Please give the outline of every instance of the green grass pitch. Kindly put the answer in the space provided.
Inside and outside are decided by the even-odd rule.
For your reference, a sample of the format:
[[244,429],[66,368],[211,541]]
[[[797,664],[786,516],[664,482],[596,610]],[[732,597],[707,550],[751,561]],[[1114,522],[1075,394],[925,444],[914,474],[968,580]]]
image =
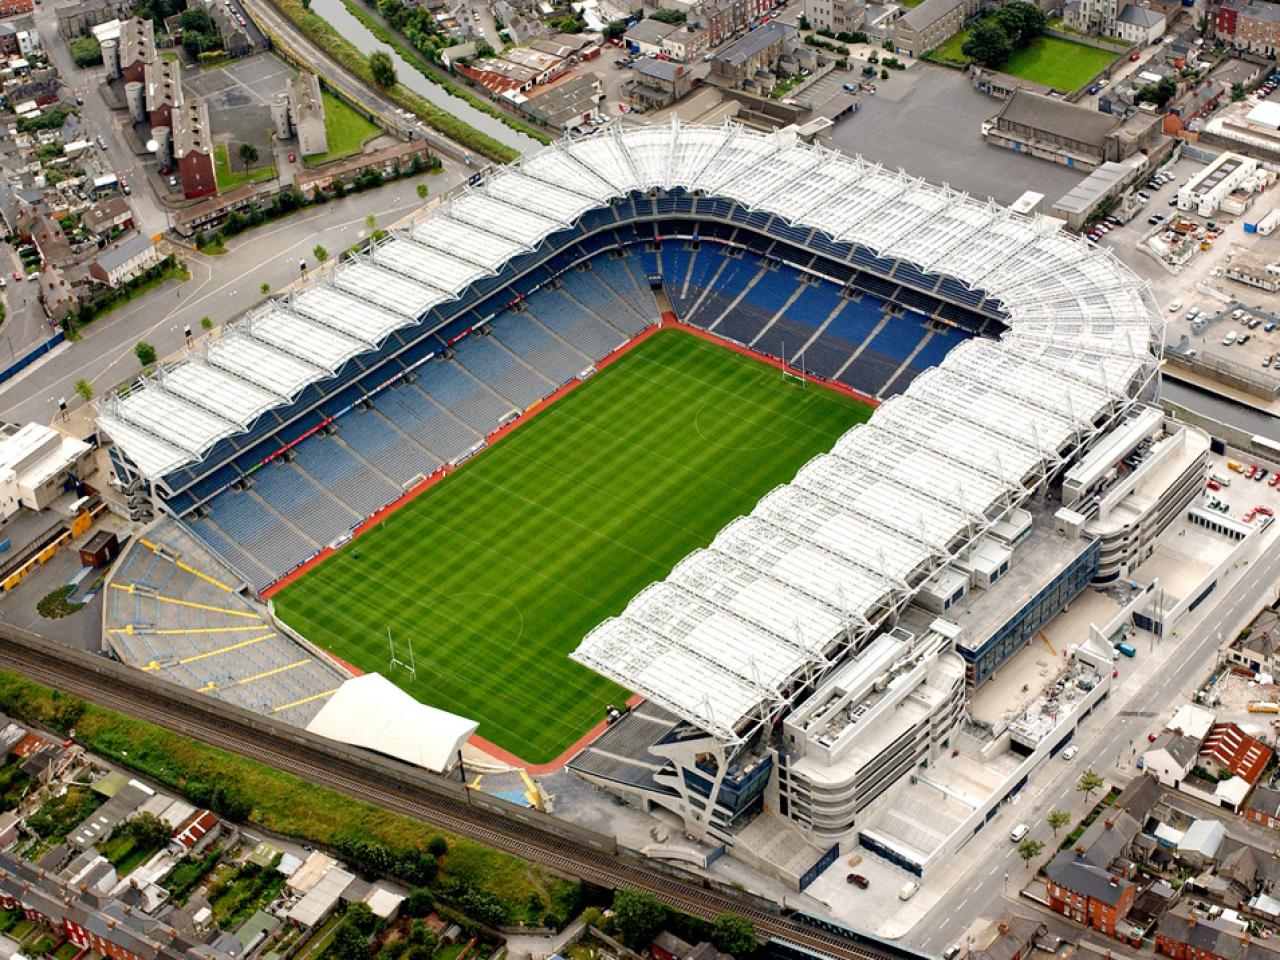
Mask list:
[[[479,720],[479,734],[530,763],[550,762],[603,717],[604,704],[623,701],[627,693],[567,657],[586,633],[607,617],[620,613],[632,597],[738,516],[872,411],[866,404],[812,384],[801,385],[771,367],[681,331],[661,331],[275,596],[276,613],[307,637],[363,671],[380,671],[420,701]],[[401,669],[389,670],[388,626],[405,661],[412,640],[417,680]]]

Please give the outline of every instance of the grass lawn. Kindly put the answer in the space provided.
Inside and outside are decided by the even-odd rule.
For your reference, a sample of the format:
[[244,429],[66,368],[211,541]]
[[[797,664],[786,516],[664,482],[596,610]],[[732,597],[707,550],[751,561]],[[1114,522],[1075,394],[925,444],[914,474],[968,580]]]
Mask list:
[[53,954],[55,960],[73,960],[79,953],[81,948],[69,941],[66,941],[57,948]]
[[[1013,55],[999,70],[1004,73],[1068,92],[1077,90],[1117,57],[1119,53],[1100,49],[1055,37],[1042,36],[1026,47],[1016,50]],[[966,28],[929,53],[929,59],[962,68],[971,62],[963,53],[961,49],[969,34]]]
[[[833,391],[784,379],[776,370],[681,331],[662,331],[274,597],[276,613],[310,639],[363,670],[382,672],[423,702],[478,719],[480,734],[532,763],[551,761],[603,716],[603,706],[626,697],[615,685],[567,658],[584,635],[714,535],[856,423],[867,420],[869,407]],[[401,670],[388,671],[388,627],[404,660],[412,640],[417,680]]]
[[325,112],[325,128],[328,146],[328,152],[303,157],[306,166],[316,166],[358,153],[369,140],[381,133],[381,128],[334,95],[326,91],[322,95]]
[[237,152],[234,161],[234,169],[226,144],[219,144],[214,147],[215,173],[218,190],[224,192],[248,183],[255,183],[272,179],[277,175],[273,164],[250,169],[247,174]]
[[264,867],[250,862],[234,868],[225,864],[216,868],[208,886],[208,898],[216,921],[222,930],[235,930],[259,909],[272,901],[284,887],[286,878],[272,866]]
[[123,830],[118,830],[106,844],[101,847],[101,852],[116,869],[118,876],[124,877],[155,854],[159,848],[139,844],[133,836]]

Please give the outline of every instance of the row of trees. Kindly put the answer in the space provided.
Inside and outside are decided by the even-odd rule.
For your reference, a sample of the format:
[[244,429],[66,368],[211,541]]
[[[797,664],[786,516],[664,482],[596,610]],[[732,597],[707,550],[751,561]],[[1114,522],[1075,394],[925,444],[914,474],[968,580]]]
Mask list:
[[[1102,788],[1105,784],[1101,776],[1090,768],[1083,773],[1076,784],[1076,790],[1084,794],[1087,800],[1091,799],[1092,794]],[[1044,844],[1027,836],[1018,844],[1017,851],[1024,864],[1029,864],[1043,852]],[[1053,809],[1046,816],[1046,823],[1051,828],[1055,841],[1059,832],[1071,822],[1071,816],[1068,812],[1058,809]]]
[[1025,0],[1013,0],[988,17],[974,25],[962,47],[963,54],[974,62],[996,69],[1004,64],[1016,51],[1029,45],[1043,33],[1047,22],[1045,15],[1036,5]]
[[647,949],[653,939],[664,927],[674,922],[692,923],[700,927],[695,932],[696,937],[707,936],[720,952],[731,954],[737,960],[751,960],[759,950],[756,932],[751,921],[740,915],[729,913],[720,915],[707,930],[701,922],[671,914],[666,907],[650,894],[631,890],[617,890],[612,900],[612,915],[607,917],[598,909],[592,908],[584,912],[583,920],[607,934],[617,936],[630,950],[641,951]]

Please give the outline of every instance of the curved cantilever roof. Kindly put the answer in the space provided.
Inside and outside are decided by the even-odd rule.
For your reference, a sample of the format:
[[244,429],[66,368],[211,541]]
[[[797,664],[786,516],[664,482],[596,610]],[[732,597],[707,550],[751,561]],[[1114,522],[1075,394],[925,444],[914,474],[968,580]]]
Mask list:
[[[327,280],[265,308],[129,396],[103,401],[98,423],[142,472],[155,478],[200,459],[218,440],[246,430],[264,410],[283,404],[363,350],[373,350],[396,329],[414,325],[430,307],[465,295],[466,287],[593,209],[632,192],[676,188],[722,197],[981,290],[1005,307],[1009,330],[999,339],[966,342],[801,472],[795,483],[769,493],[750,517],[734,522],[706,550],[680,565],[660,590],[646,590],[625,613],[593,630],[572,656],[726,740],[785,699],[797,676],[830,661],[886,608],[901,605],[927,575],[1031,489],[1064,455],[1130,402],[1137,384],[1153,372],[1163,323],[1148,288],[1109,253],[1061,232],[1051,221],[1026,217],[863,160],[800,142],[786,131],[765,135],[735,127],[689,127],[673,123],[556,144],[492,175],[358,262],[338,266]],[[831,638],[833,618],[846,626]]]

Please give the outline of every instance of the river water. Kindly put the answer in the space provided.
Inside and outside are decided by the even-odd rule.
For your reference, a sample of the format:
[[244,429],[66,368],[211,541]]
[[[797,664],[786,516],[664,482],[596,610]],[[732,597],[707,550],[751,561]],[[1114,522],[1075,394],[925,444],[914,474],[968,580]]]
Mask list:
[[508,127],[499,120],[476,108],[466,101],[452,94],[420,73],[417,68],[403,59],[397,51],[379,40],[347,9],[342,0],[311,0],[311,11],[326,19],[339,34],[348,40],[365,56],[379,49],[389,53],[395,65],[399,82],[431,102],[507,146],[524,153],[542,148],[539,142]]

